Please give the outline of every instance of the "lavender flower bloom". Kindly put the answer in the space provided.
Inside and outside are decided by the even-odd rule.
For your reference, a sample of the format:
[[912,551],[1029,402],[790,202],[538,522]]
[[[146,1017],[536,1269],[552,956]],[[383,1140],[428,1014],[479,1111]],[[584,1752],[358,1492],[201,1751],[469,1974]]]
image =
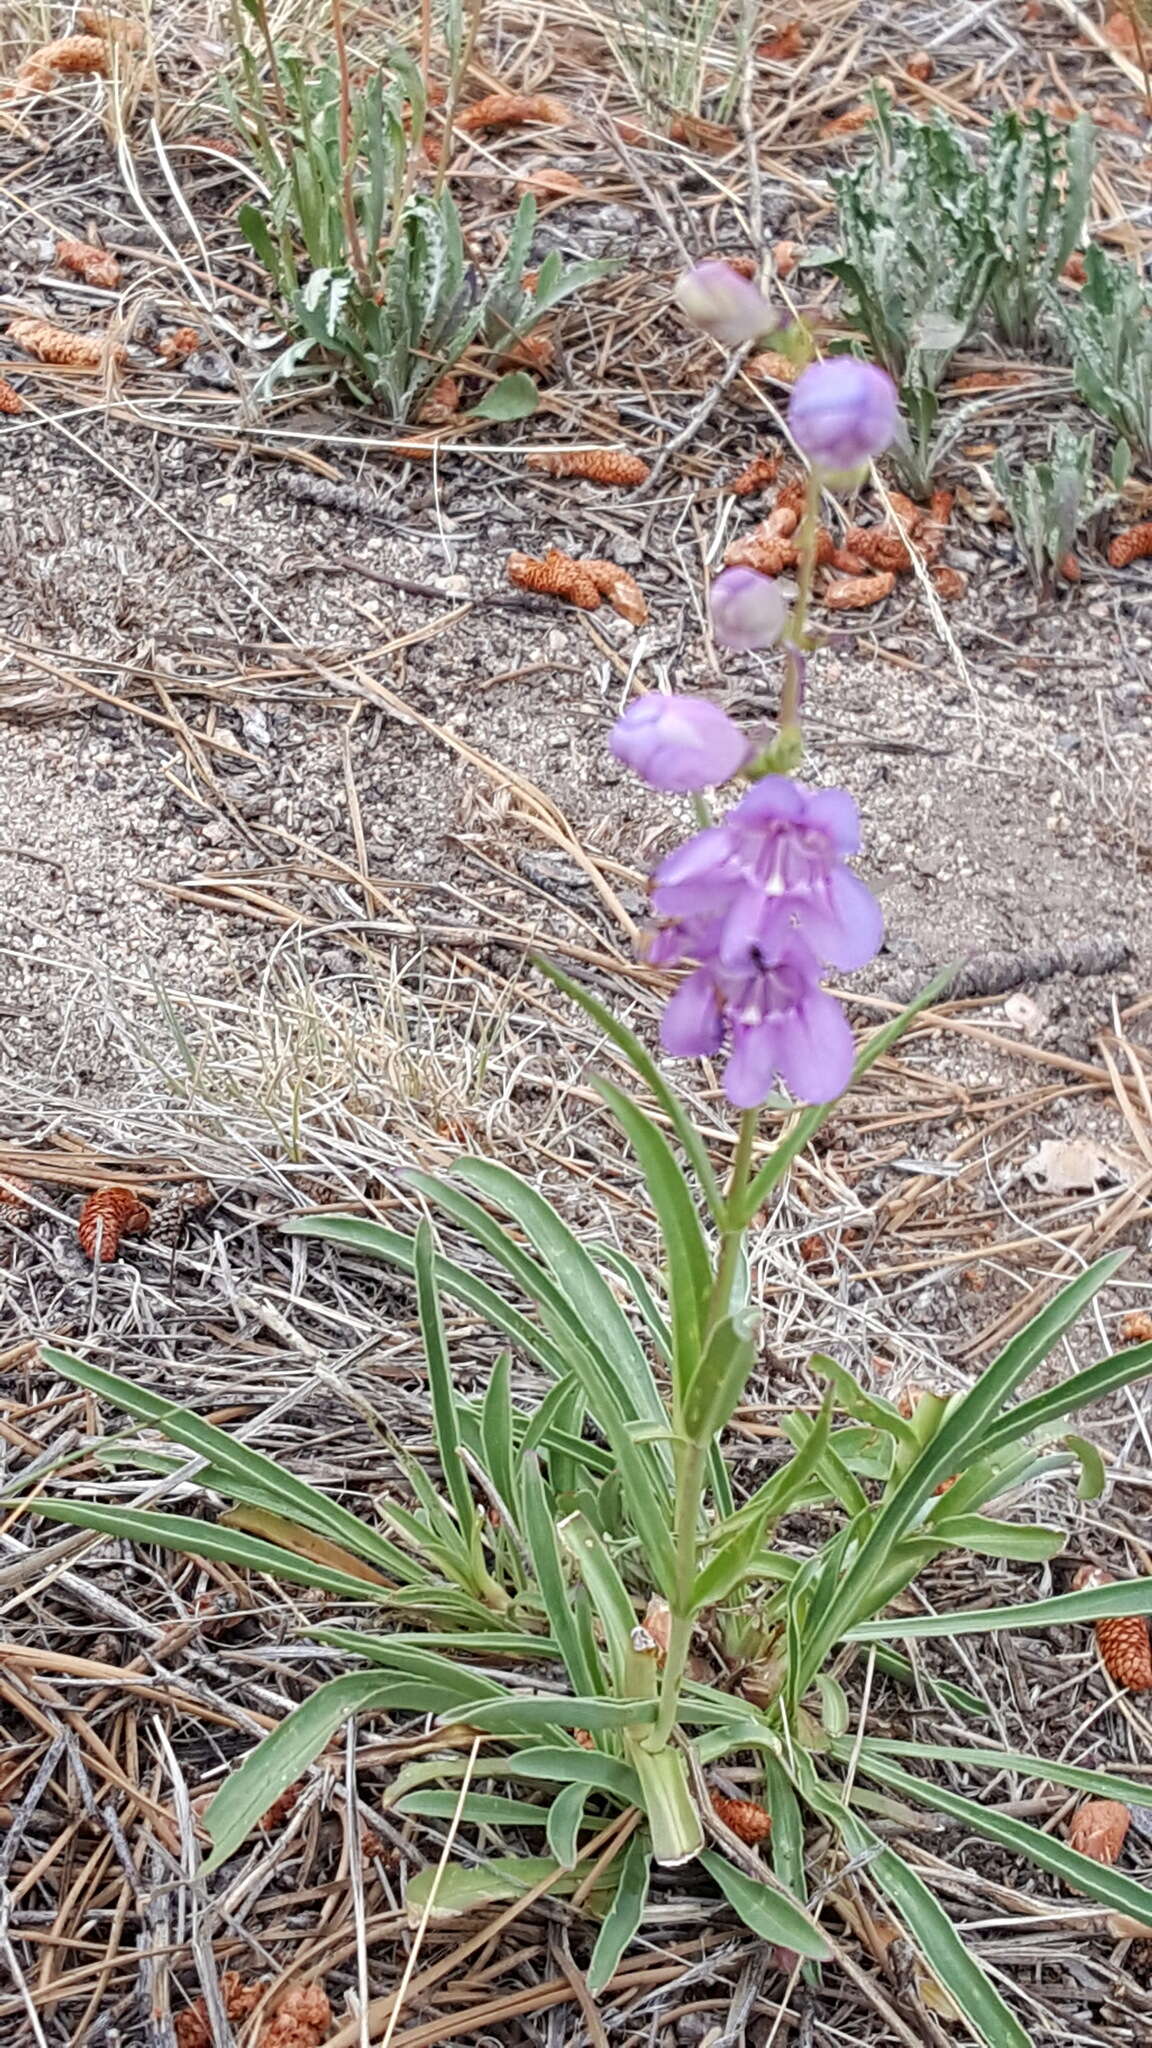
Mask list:
[[879,367],[846,355],[809,365],[793,387],[788,410],[788,424],[797,445],[814,467],[830,475],[849,475],[890,446],[898,427],[897,393],[891,378]]
[[664,1049],[676,1057],[706,1057],[718,1052],[729,1035],[731,1047],[724,1078],[725,1094],[736,1108],[755,1108],[767,1098],[779,1076],[797,1098],[815,1103],[832,1100],[846,1088],[855,1062],[852,1033],[838,1002],[819,986],[820,965],[798,934],[786,938],[779,958],[767,962],[749,961],[742,971],[702,965],[681,984],[666,1008],[660,1032]]
[[649,950],[653,964],[699,963],[670,1000],[661,1029],[665,1050],[678,1058],[712,1055],[731,1042],[724,1089],[736,1107],[753,1107],[769,1093],[778,1074],[801,1099],[829,1101],[845,1087],[854,1061],[851,1032],[837,1003],[819,987],[822,961],[846,970],[861,966],[876,953],[884,933],[881,912],[871,893],[844,863],[859,847],[859,817],[853,800],[843,791],[809,792],[787,778],[772,775],[753,785],[722,823],[695,834],[663,861],[654,878],[652,905],[664,922]]
[[691,793],[726,782],[739,770],[749,753],[749,743],[740,729],[720,707],[706,699],[652,692],[633,700],[614,726],[609,743],[613,754],[653,787],[666,792]]
[[736,651],[762,650],[774,645],[782,633],[787,617],[787,605],[779,586],[773,579],[745,566],[733,566],[721,572],[712,585],[709,602],[713,635],[720,645]]
[[771,330],[776,323],[771,308],[755,284],[723,261],[714,259],[699,263],[680,275],[674,289],[674,296],[681,309],[692,322],[725,346],[734,348]]
[[748,790],[720,825],[697,833],[665,859],[656,873],[651,901],[658,915],[678,921],[706,919],[712,942],[709,955],[696,950],[696,958],[714,957],[727,967],[741,964],[754,952],[761,958],[774,958],[789,931],[796,928],[820,958],[845,971],[860,967],[873,957],[883,938],[883,919],[878,905],[864,883],[844,863],[859,847],[859,816],[852,798],[842,790],[808,791],[783,776],[768,776]]

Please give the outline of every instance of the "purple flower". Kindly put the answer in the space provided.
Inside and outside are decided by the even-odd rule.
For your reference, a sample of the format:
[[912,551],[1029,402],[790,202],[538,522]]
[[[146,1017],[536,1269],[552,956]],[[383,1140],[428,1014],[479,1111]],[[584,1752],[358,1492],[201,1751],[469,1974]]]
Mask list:
[[839,1003],[819,986],[820,964],[797,933],[786,938],[776,959],[726,971],[703,964],[683,982],[666,1007],[660,1032],[664,1050],[676,1057],[713,1057],[731,1039],[723,1086],[728,1099],[736,1108],[754,1108],[765,1100],[780,1077],[796,1097],[813,1103],[828,1101],[842,1093],[851,1077],[855,1057],[852,1033]]
[[880,367],[845,355],[809,365],[794,384],[788,410],[788,422],[794,441],[814,467],[832,475],[848,475],[888,448],[898,428],[897,392],[892,380]]
[[651,903],[661,922],[648,955],[654,965],[698,962],[667,1006],[662,1028],[664,1050],[677,1057],[707,1057],[730,1045],[724,1090],[737,1107],[752,1107],[769,1093],[778,1074],[801,1099],[824,1102],[841,1092],[852,1072],[852,1035],[836,1001],[819,987],[822,962],[844,969],[862,966],[878,950],[883,934],[882,912],[870,892],[845,863],[859,848],[859,819],[854,801],[842,790],[808,791],[786,777],[770,776],[757,783],[735,804],[722,824],[699,831],[667,857],[655,874]]
[[[651,902],[658,915],[678,921],[706,919],[712,955],[725,965],[738,964],[752,953],[772,959],[788,930],[798,929],[820,958],[843,970],[858,968],[872,958],[881,943],[884,922],[876,899],[844,862],[859,849],[859,817],[853,798],[841,790],[808,791],[784,776],[767,776],[746,792],[721,825],[697,833],[665,859],[655,876]],[[709,957],[696,948],[695,958]]]
[[787,605],[779,586],[773,579],[745,566],[733,566],[722,571],[711,586],[709,601],[713,634],[720,645],[736,651],[762,650],[772,646],[779,639],[787,618]]
[[755,284],[724,261],[713,259],[699,263],[680,275],[674,288],[674,296],[681,309],[692,322],[725,346],[734,348],[771,330],[775,324],[772,309]]
[[652,692],[633,700],[614,726],[609,742],[613,754],[654,787],[666,792],[691,793],[726,782],[739,770],[749,753],[749,743],[740,729],[720,707],[706,699]]

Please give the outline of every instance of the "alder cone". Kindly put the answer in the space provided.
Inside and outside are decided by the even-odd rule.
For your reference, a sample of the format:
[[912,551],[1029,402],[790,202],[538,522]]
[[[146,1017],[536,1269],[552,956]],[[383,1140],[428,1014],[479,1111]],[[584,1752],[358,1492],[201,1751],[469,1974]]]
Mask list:
[[562,126],[568,125],[572,118],[565,103],[549,95],[527,95],[511,93],[492,93],[456,114],[455,127],[467,131],[487,127],[497,128],[534,122]]
[[625,450],[611,449],[532,451],[526,456],[526,467],[558,477],[576,477],[601,484],[634,488],[646,482],[650,473],[649,465],[641,458]]
[[762,379],[790,385],[796,382],[802,367],[780,351],[768,350],[754,355],[744,365],[745,371],[753,380]]
[[1118,1332],[1121,1343],[1126,1346],[1148,1342],[1152,1342],[1152,1311],[1129,1311],[1121,1317],[1118,1328]]
[[1145,521],[1131,527],[1114,538],[1108,547],[1108,561],[1111,566],[1121,568],[1126,567],[1134,561],[1152,555],[1152,521]]
[[6,379],[0,378],[0,415],[15,415],[21,413],[24,408],[23,400],[20,395]]
[[87,1197],[81,1209],[77,1229],[80,1246],[89,1259],[103,1263],[111,1262],[116,1258],[122,1237],[128,1234],[141,1234],[149,1228],[150,1212],[133,1190],[121,1186],[98,1189]]
[[552,548],[542,560],[514,552],[508,559],[506,570],[509,581],[517,587],[542,595],[553,595],[566,600],[583,609],[594,610],[599,608],[601,601],[600,590],[584,568],[559,551]]
[[1078,1808],[1071,1821],[1067,1837],[1069,1846],[1095,1861],[1107,1865],[1115,1864],[1123,1847],[1131,1819],[1129,1808],[1121,1802],[1107,1799],[1088,1800]]
[[782,571],[795,565],[798,558],[796,543],[789,538],[754,532],[731,544],[725,554],[725,566],[746,566],[770,577],[778,576]]
[[107,290],[115,290],[120,284],[120,265],[112,254],[76,238],[63,238],[57,241],[56,250],[57,261],[64,267],[80,277],[91,286]]
[[55,72],[74,74],[97,73],[104,74],[107,70],[107,55],[105,42],[100,36],[76,35],[53,41],[30,53],[18,68],[16,79],[28,82],[34,90],[42,90],[43,75]]
[[729,493],[738,496],[752,495],[770,485],[776,478],[779,458],[760,454],[753,457],[731,482],[726,487]]
[[23,1227],[32,1221],[34,1208],[29,1198],[34,1184],[21,1177],[13,1175],[0,1175],[0,1227]]
[[189,1218],[210,1206],[213,1198],[211,1190],[206,1182],[200,1181],[165,1190],[151,1211],[149,1234],[153,1241],[168,1247],[175,1247],[183,1238]]
[[845,532],[843,545],[845,550],[876,569],[900,572],[909,570],[912,565],[912,557],[902,537],[893,528],[850,526]]
[[10,322],[7,331],[9,339],[27,353],[48,364],[85,369],[100,369],[107,358],[120,365],[125,359],[126,351],[120,344],[111,344],[104,334],[78,335],[36,318],[19,318]]
[[888,597],[894,588],[895,578],[893,571],[883,571],[870,576],[862,576],[842,579],[829,585],[822,594],[822,601],[828,609],[839,610],[867,609]]
[[258,2037],[257,2048],[321,2048],[330,2031],[332,2016],[330,2000],[320,1983],[292,1985],[278,2001],[274,2012]]
[[770,1835],[772,1824],[771,1815],[764,1806],[754,1801],[728,1798],[716,1792],[710,1794],[713,1808],[719,1819],[745,1844],[754,1846],[765,1840]]
[[1152,1690],[1152,1647],[1146,1618],[1141,1615],[1104,1617],[1095,1623],[1097,1649],[1105,1668],[1118,1686],[1135,1692]]
[[592,558],[582,558],[575,563],[577,568],[588,576],[617,613],[637,628],[648,621],[648,606],[638,584],[628,571],[611,562]]

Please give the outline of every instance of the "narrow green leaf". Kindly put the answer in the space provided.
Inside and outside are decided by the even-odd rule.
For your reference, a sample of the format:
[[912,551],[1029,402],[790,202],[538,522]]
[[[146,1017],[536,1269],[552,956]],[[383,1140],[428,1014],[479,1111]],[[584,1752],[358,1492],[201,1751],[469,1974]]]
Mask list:
[[920,1876],[847,1808],[837,1803],[835,1816],[847,1848],[853,1856],[867,1856],[869,1876],[889,1900],[911,1935],[930,1973],[945,1988],[984,2048],[1033,2048],[1031,2040],[971,1952],[959,1932]]
[[592,1696],[600,1690],[600,1672],[588,1666],[584,1641],[573,1611],[570,1590],[563,1568],[553,1516],[536,1457],[530,1454],[524,1461],[521,1473],[520,1496],[523,1530],[549,1623],[563,1658],[569,1681],[576,1692]]
[[714,1851],[703,1851],[698,1858],[745,1925],[762,1939],[816,1960],[827,1960],[830,1953],[827,1942],[811,1917],[781,1888],[765,1879],[759,1882],[735,1868],[724,1856]]
[[639,1927],[647,1895],[649,1876],[649,1851],[644,1837],[637,1832],[629,1841],[621,1859],[617,1888],[611,1905],[602,1923],[588,1968],[587,1988],[594,1998],[604,1991],[611,1980],[624,1953]]
[[950,1815],[1013,1854],[1023,1856],[1069,1885],[1073,1890],[1094,1899],[1109,1910],[1129,1915],[1145,1925],[1152,1924],[1152,1891],[1115,1869],[1102,1865],[1029,1824],[947,1790],[933,1779],[913,1776],[875,1754],[861,1752],[858,1766],[865,1774],[934,1809]]
[[168,1438],[206,1457],[216,1472],[258,1489],[263,1502],[290,1519],[295,1519],[396,1575],[410,1579],[419,1575],[419,1568],[363,1521],[265,1456],[189,1411],[130,1382],[47,1345],[40,1355],[54,1370],[133,1415],[154,1425]]
[[416,1232],[414,1252],[419,1318],[427,1368],[439,1459],[462,1537],[467,1541],[474,1530],[477,1514],[467,1474],[460,1457],[460,1442],[456,1419],[455,1398],[435,1270],[435,1245],[430,1225],[422,1220]]
[[1147,1577],[1000,1608],[984,1608],[947,1614],[886,1618],[859,1624],[846,1631],[846,1640],[861,1642],[953,1636],[1026,1628],[1041,1628],[1096,1620],[1109,1615],[1152,1614],[1152,1577]]
[[568,977],[545,958],[534,956],[533,964],[597,1024],[647,1086],[662,1111],[667,1116],[688,1159],[714,1219],[723,1218],[723,1200],[707,1150],[694,1121],[676,1090],[671,1086],[640,1039],[616,1017],[613,1011],[585,988]]
[[488,1759],[486,1774],[564,1784],[576,1784],[608,1793],[629,1806],[641,1805],[640,1784],[635,1772],[628,1764],[597,1749],[587,1750],[574,1744],[569,1746],[545,1745],[525,1749],[508,1758]]
[[585,1811],[590,1787],[570,1782],[558,1792],[547,1809],[546,1836],[549,1852],[564,1869],[574,1868],[579,1858],[579,1836],[582,1826],[591,1825],[585,1821]]
[[[1089,1768],[978,1744],[954,1745],[871,1738],[865,1738],[862,1748],[879,1757],[918,1757],[936,1763],[956,1763],[964,1767],[982,1767],[998,1773],[1006,1770],[1028,1778],[1067,1786],[1097,1797],[1143,1807],[1150,1803],[1152,1782],[1128,1779],[1098,1768]],[[855,1752],[855,1742],[835,1744],[836,1754],[846,1762]]]
[[[588,1872],[562,1870],[548,1857],[494,1857],[474,1867],[433,1862],[408,1877],[405,1892],[405,1907],[409,1925],[415,1929],[427,1917],[433,1924],[471,1914],[487,1906],[516,1900],[551,1876],[550,1892],[557,1897],[571,1894]],[[611,1894],[602,1881],[593,1897],[606,1900]]]
[[516,1695],[497,1698],[488,1697],[454,1707],[442,1719],[464,1721],[468,1726],[493,1733],[533,1736],[557,1728],[614,1729],[651,1724],[657,1710],[652,1699],[610,1699],[601,1695],[577,1699],[567,1695]]
[[1068,1538],[1063,1530],[994,1520],[978,1514],[936,1519],[931,1527],[941,1543],[951,1547],[968,1549],[978,1554],[1006,1558],[1025,1562],[1044,1561],[1058,1555],[1065,1547]]
[[397,1692],[407,1693],[407,1683],[369,1673],[346,1674],[319,1687],[308,1700],[294,1710],[252,1750],[215,1795],[204,1812],[204,1822],[215,1846],[202,1869],[209,1875],[237,1849],[282,1791],[297,1781],[346,1721],[358,1712],[380,1711],[396,1704]]
[[380,1606],[392,1605],[392,1594],[383,1589],[255,1538],[189,1517],[120,1508],[105,1508],[83,1501],[67,1502],[39,1497],[27,1504],[37,1515],[137,1544],[151,1544],[189,1556],[218,1560],[268,1574],[284,1582],[319,1587],[358,1601],[369,1600]]
[[915,1445],[918,1439],[911,1424],[891,1402],[867,1392],[847,1369],[825,1354],[815,1352],[809,1360],[811,1371],[828,1378],[845,1412],[874,1430],[878,1429],[906,1444]]
[[1005,1413],[985,1434],[980,1446],[983,1456],[993,1453],[1003,1446],[1018,1443],[1025,1437],[1046,1429],[1052,1424],[1152,1372],[1152,1341],[1122,1351],[1063,1381]]
[[678,1388],[683,1392],[692,1366],[697,1362],[702,1328],[712,1284],[712,1262],[689,1186],[670,1146],[656,1124],[613,1084],[600,1076],[593,1085],[611,1110],[637,1157],[661,1230],[664,1251],[665,1275],[672,1315],[674,1367]]
[[451,1790],[412,1790],[392,1802],[393,1810],[404,1815],[426,1818],[452,1818],[459,1812],[461,1823],[501,1828],[522,1827],[546,1828],[550,1811],[547,1805],[496,1794],[467,1793],[461,1805],[459,1793]]
[[1074,1434],[1068,1434],[1061,1439],[1062,1446],[1071,1452],[1079,1460],[1081,1471],[1077,1487],[1078,1499],[1089,1501],[1099,1499],[1105,1491],[1107,1483],[1107,1474],[1104,1460],[1098,1448],[1086,1438]]
[[483,1465],[503,1507],[512,1518],[517,1517],[518,1495],[516,1480],[515,1412],[511,1400],[511,1353],[503,1351],[494,1366],[484,1397],[480,1415],[480,1437],[483,1450]]
[[616,1246],[605,1241],[598,1241],[591,1248],[598,1262],[617,1272],[626,1282],[661,1359],[667,1366],[672,1362],[672,1335],[666,1319],[637,1263]]

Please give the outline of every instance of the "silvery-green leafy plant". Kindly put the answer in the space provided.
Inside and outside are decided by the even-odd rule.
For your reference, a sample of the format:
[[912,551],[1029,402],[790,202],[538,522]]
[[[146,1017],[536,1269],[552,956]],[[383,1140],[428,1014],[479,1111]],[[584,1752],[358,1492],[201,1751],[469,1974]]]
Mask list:
[[[1011,521],[1016,543],[1038,593],[1050,594],[1062,564],[1072,550],[1078,533],[1113,503],[1114,489],[1097,493],[1094,486],[1095,432],[1079,433],[1064,422],[1054,428],[1045,460],[1010,460],[999,450],[992,465],[993,479]],[[1113,465],[1113,483],[1116,489],[1123,485],[1127,450],[1120,446]]]
[[835,250],[814,250],[805,261],[831,271],[843,285],[846,314],[868,343],[870,353],[899,385],[908,421],[907,471],[915,484],[925,483],[931,468],[927,461],[938,412],[938,388],[948,365],[977,322],[1001,255],[990,218],[985,178],[963,139],[946,120],[923,123],[894,108],[889,93],[875,88],[876,115],[866,156],[833,181],[840,243]]
[[1076,297],[1051,296],[1053,311],[1062,324],[1077,390],[1090,408],[1113,427],[1144,462],[1152,461],[1152,292],[1132,263],[1107,256],[1094,245],[1085,254],[1085,282]]
[[1069,259],[1079,247],[1086,218],[1095,159],[1095,129],[1089,116],[1080,115],[1067,130],[1056,127],[1042,110],[1023,115],[1010,111],[997,116],[989,133],[985,179],[989,221],[1000,257],[989,278],[989,299],[999,331],[1014,348],[1034,343],[1050,305],[1050,296]]
[[[236,122],[252,146],[268,193],[264,204],[241,207],[238,224],[280,296],[293,339],[268,372],[268,386],[330,362],[355,398],[381,406],[396,421],[412,420],[431,387],[476,344],[492,365],[509,354],[554,306],[615,267],[601,259],[566,265],[555,251],[544,258],[533,293],[522,284],[535,226],[535,203],[529,194],[520,204],[501,261],[485,280],[467,256],[458,209],[446,183],[427,191],[417,184],[426,107],[424,84],[407,54],[397,51],[391,57],[391,76],[376,70],[363,85],[351,86],[332,65],[320,65],[292,52],[273,52],[274,74],[269,82],[250,47],[241,45],[241,92],[232,100]],[[532,380],[514,373],[481,402],[487,416],[512,418],[532,409]]]
[[[1142,1804],[1146,1789],[1115,1774],[1001,1749],[979,1725],[984,1703],[952,1678],[912,1669],[901,1639],[937,1640],[1149,1612],[1152,1580],[1110,1584],[994,1608],[909,1612],[908,1589],[941,1558],[958,1552],[1044,1565],[1065,1548],[1065,1531],[1030,1519],[1034,1484],[1067,1474],[1091,1497],[1106,1483],[1100,1455],[1070,1428],[1079,1411],[1152,1371],[1152,1342],[1024,1391],[1123,1258],[1109,1255],[1070,1282],[962,1394],[923,1393],[907,1414],[829,1355],[812,1357],[819,1407],[780,1412],[784,1453],[760,1484],[736,1493],[724,1437],[757,1363],[758,1317],[749,1239],[756,1217],[848,1085],[868,1070],[948,978],[855,1049],[840,1005],[822,983],[826,963],[846,972],[874,955],[883,931],[878,904],[852,867],[859,822],[848,792],[800,785],[807,601],[821,492],[852,481],[895,431],[895,390],[877,367],[842,359],[809,367],[793,389],[789,427],[812,467],[797,607],[755,571],[727,570],[713,591],[712,632],[722,646],[784,651],[779,732],[767,746],[706,699],[655,694],[630,703],[611,734],[614,752],[652,787],[692,797],[698,828],[657,869],[651,959],[690,967],[667,1000],[660,1040],[670,1058],[723,1058],[723,1088],[738,1117],[722,1174],[661,1061],[596,996],[549,968],[552,980],[604,1034],[627,1078],[596,1084],[642,1181],[660,1241],[659,1270],[573,1229],[537,1188],[495,1161],[469,1155],[448,1175],[410,1174],[429,1212],[412,1237],[362,1217],[303,1218],[291,1231],[395,1266],[414,1283],[435,1435],[435,1461],[400,1452],[408,1499],[379,1495],[369,1523],[213,1424],[83,1360],[49,1348],[48,1366],[151,1427],[151,1442],[117,1438],[112,1454],[163,1476],[195,1453],[198,1485],[227,1511],[213,1519],[107,1504],[77,1492],[29,1497],[28,1513],[323,1589],[387,1625],[312,1629],[316,1641],[354,1663],[287,1715],[224,1782],[204,1814],[217,1869],[355,1713],[436,1716],[443,1744],[402,1771],[388,1794],[399,1813],[498,1831],[502,1849],[409,1880],[409,1912],[466,1910],[540,1886],[579,1897],[599,1925],[587,1974],[593,1992],[606,1987],[643,1917],[652,1868],[696,1863],[751,1930],[814,1964],[839,1953],[812,1900],[823,1878],[815,1844],[834,1838],[879,1893],[984,2048],[1030,2048],[1030,2038],[915,1866],[874,1822],[892,1793],[1036,1865],[1107,1909],[1149,1923],[1152,1892],[1013,1813],[952,1790],[939,1767],[958,1763]],[[914,1742],[870,1732],[865,1709],[874,1671],[918,1687],[973,1723],[970,1740]],[[757,1858],[727,1831],[706,1774],[728,1766],[756,1772],[771,1822],[769,1855]],[[505,1345],[480,1401],[459,1393],[443,1304],[452,1299]],[[779,1078],[798,1099],[775,1143],[765,1143],[760,1118]],[[518,1398],[514,1356],[544,1374],[548,1391],[535,1405]],[[434,1232],[434,1215],[475,1248],[453,1258]],[[729,782],[740,792],[720,811],[713,793]]]

